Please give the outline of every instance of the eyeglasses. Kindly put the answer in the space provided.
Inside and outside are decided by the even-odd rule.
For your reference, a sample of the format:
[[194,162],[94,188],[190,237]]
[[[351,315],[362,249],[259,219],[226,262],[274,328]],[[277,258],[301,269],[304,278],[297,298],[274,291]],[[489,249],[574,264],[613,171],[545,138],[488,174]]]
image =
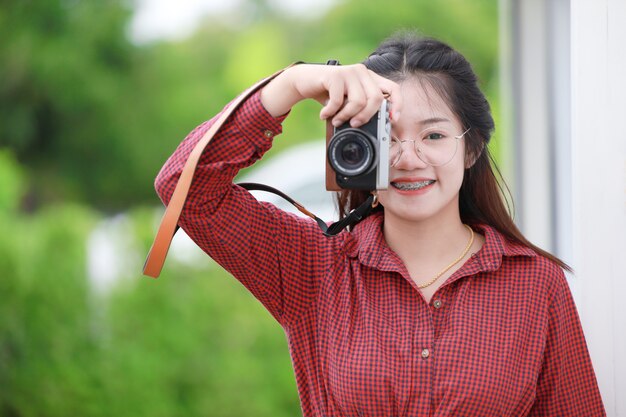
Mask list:
[[441,166],[450,162],[454,157],[457,151],[459,140],[471,129],[469,128],[460,135],[455,136],[444,128],[432,127],[421,132],[418,139],[410,140],[402,140],[392,135],[390,147],[390,166],[395,166],[400,160],[403,150],[403,144],[407,142],[413,142],[415,152],[420,160],[431,166]]

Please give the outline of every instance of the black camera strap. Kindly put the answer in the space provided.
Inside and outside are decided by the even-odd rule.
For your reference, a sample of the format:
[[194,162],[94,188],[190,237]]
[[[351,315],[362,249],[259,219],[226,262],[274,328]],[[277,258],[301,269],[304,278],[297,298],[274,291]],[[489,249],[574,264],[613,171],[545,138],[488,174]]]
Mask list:
[[290,203],[302,213],[315,220],[325,236],[330,237],[336,235],[348,226],[352,226],[359,222],[371,212],[374,196],[370,195],[365,202],[355,209],[351,211],[348,215],[334,223],[328,225],[321,219],[309,211],[299,203],[281,191],[265,184],[253,183],[239,183],[238,185],[247,190],[255,190],[268,192],[280,196]]

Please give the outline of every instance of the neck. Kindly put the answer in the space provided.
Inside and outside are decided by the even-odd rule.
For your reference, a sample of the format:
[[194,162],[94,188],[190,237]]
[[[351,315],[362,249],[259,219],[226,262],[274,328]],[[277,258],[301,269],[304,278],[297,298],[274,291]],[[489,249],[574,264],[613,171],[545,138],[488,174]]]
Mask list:
[[457,255],[457,247],[466,244],[469,234],[458,216],[452,221],[449,217],[445,219],[430,219],[423,221],[410,221],[390,216],[385,216],[384,229],[384,236],[389,247],[404,260],[410,259],[414,262],[430,262],[440,259],[449,259],[451,255]]

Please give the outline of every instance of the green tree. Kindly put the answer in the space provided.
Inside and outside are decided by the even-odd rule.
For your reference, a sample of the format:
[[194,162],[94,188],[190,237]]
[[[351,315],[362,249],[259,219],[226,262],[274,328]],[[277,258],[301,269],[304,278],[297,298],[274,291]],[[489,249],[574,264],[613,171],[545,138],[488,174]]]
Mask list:
[[29,183],[31,197],[47,201],[58,195],[74,198],[89,194],[89,189],[103,189],[111,175],[106,161],[123,160],[123,152],[119,152],[118,158],[102,158],[110,151],[115,156],[116,124],[111,120],[120,104],[119,96],[129,87],[124,85],[125,75],[133,65],[132,48],[125,36],[124,26],[130,11],[122,6],[122,2],[13,1],[0,8],[0,37],[4,40],[0,45],[0,77],[3,81],[0,85],[0,146],[10,146],[20,161],[26,164],[32,174]]
[[[381,39],[401,28],[418,28],[423,34],[441,37],[466,54],[473,63],[488,94],[494,98],[497,85],[497,13],[495,0],[460,1],[392,0],[383,7],[377,2],[343,1],[325,15],[315,19],[297,18],[283,14],[265,0],[245,1],[231,16],[209,16],[195,36],[180,42],[157,42],[140,46],[131,44],[125,36],[131,12],[123,0],[102,2],[52,0],[48,1],[10,2],[0,9],[0,80],[0,146],[11,147],[19,161],[28,168],[26,207],[36,207],[46,202],[64,200],[85,201],[104,210],[120,210],[136,203],[158,203],[150,184],[161,164],[186,133],[218,110],[239,92],[256,80],[296,60],[320,62],[332,57],[346,63],[362,61]],[[323,137],[324,127],[317,117],[318,103],[306,103],[297,107],[285,124],[285,139],[278,140],[270,155],[296,143]]]

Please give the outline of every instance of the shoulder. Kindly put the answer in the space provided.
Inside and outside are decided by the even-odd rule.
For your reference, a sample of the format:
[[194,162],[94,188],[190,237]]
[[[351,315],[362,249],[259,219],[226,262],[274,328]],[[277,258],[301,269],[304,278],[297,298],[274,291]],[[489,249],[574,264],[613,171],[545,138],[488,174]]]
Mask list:
[[535,253],[535,256],[529,257],[512,257],[506,260],[512,270],[518,277],[529,285],[536,286],[539,290],[544,292],[549,299],[553,299],[556,295],[565,291],[569,291],[569,286],[563,270],[560,266],[550,259],[540,254]]
[[568,286],[563,269],[555,262],[525,245],[509,239],[493,227],[480,225],[477,229],[485,235],[485,245],[481,251],[483,258],[488,258],[494,266],[494,270],[501,278],[516,281],[522,284],[534,287],[548,293],[561,290]]

